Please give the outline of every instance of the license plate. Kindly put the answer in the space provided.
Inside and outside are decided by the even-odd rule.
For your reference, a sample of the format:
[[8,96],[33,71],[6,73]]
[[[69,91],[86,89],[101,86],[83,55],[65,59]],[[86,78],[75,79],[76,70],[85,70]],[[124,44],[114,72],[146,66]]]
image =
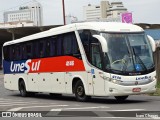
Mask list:
[[133,87],[132,92],[140,92],[141,90],[141,88],[134,88]]

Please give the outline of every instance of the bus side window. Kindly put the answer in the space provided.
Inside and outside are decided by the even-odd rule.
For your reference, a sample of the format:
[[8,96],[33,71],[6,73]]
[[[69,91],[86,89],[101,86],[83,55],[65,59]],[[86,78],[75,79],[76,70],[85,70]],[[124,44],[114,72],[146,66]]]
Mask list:
[[70,34],[65,34],[64,36],[63,43],[63,47],[64,55],[71,55],[72,53],[72,39]]
[[27,59],[31,59],[33,57],[32,52],[32,43],[27,43],[26,46],[27,58]]
[[91,46],[91,54],[92,52],[91,56],[92,60],[91,58],[91,64],[92,64],[98,68],[102,69],[102,62],[100,48],[100,44],[98,43],[92,43]]
[[13,56],[12,52],[13,54],[12,49],[12,45],[11,45],[9,50],[10,54],[10,56],[9,57],[11,61],[13,60]]
[[79,33],[83,46],[87,57],[88,61],[91,62],[91,44],[95,39],[91,36],[97,34],[97,32],[92,30],[80,30]]
[[64,55],[70,55],[76,57],[80,57],[80,53],[77,41],[75,34],[76,33],[69,33],[64,35],[63,45]]
[[39,55],[38,53],[39,56],[37,57],[42,58],[46,55],[45,54],[44,48],[45,44],[43,38],[42,40],[40,40],[38,47]]
[[46,40],[45,43],[45,57],[50,57],[51,55],[51,45],[50,40]]
[[21,45],[22,57],[23,60],[27,59],[26,48],[26,43],[22,44]]
[[10,46],[5,46],[3,50],[4,56],[4,60],[9,61],[10,59]]
[[11,48],[11,59],[12,61],[16,60],[16,51],[15,53],[16,50],[14,45],[12,45]]
[[16,57],[15,60],[21,60],[22,58],[20,50],[20,45],[16,45],[15,50],[16,50],[15,53],[16,56],[14,57]]
[[73,35],[72,38],[73,39],[72,42],[72,48],[73,54],[80,54],[80,49],[79,48],[77,39],[75,35]]
[[39,55],[38,48],[38,40],[37,40],[33,42],[33,49],[32,53],[33,51],[32,55],[33,53],[33,57],[34,59],[38,58],[38,53]]
[[57,52],[58,57],[59,56],[63,55],[62,50],[62,36],[59,35],[57,41],[56,39]]
[[51,51],[50,55],[52,56],[56,56],[56,37],[51,37],[50,40],[51,46],[51,50],[49,51]]

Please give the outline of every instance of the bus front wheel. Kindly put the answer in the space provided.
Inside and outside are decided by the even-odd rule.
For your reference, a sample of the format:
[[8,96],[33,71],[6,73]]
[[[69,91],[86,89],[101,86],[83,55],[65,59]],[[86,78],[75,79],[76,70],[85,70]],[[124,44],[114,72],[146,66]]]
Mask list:
[[77,81],[76,85],[75,83],[75,96],[77,100],[77,101],[84,102],[88,100],[89,98],[89,96],[86,96],[84,87],[82,81],[78,80],[80,81]]
[[24,81],[22,81],[24,80],[20,81],[19,86],[19,90],[22,97],[26,97],[28,94],[27,90],[26,92],[26,87]]
[[120,102],[121,102],[125,101],[128,97],[129,96],[115,96],[116,100]]

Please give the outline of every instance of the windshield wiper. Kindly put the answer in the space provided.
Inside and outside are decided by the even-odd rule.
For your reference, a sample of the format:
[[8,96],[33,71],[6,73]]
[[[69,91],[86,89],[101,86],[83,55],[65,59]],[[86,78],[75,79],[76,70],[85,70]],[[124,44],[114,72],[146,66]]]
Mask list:
[[135,52],[134,47],[131,47],[136,58],[138,58],[139,61],[145,70],[148,71],[147,67],[145,65],[141,59]]

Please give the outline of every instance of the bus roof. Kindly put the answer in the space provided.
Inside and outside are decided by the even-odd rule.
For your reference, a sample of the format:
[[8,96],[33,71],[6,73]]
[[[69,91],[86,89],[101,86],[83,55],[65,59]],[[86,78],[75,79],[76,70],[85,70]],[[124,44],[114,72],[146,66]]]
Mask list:
[[53,28],[49,30],[42,32],[31,35],[15,40],[4,43],[3,47],[4,46],[18,43],[32,40],[41,38],[48,37],[54,35],[56,35],[69,32],[77,30],[88,29],[100,31],[109,32],[119,32],[117,33],[123,32],[121,33],[126,32],[124,33],[133,32],[140,32],[145,31],[142,28],[136,25],[123,23],[111,22],[86,22],[82,23],[76,23],[63,26],[55,28]]

